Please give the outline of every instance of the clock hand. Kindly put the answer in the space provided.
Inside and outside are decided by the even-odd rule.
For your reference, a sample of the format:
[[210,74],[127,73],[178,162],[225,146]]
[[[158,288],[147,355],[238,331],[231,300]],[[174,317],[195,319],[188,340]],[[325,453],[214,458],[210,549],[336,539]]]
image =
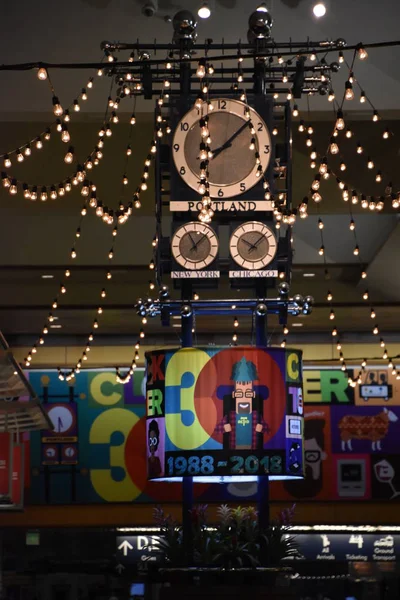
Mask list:
[[256,249],[259,244],[265,236],[263,235],[261,235],[259,239],[254,243],[252,248],[249,250],[249,254],[252,250]]
[[254,245],[246,240],[242,238],[242,240],[240,240],[251,248],[253,249],[254,247]]
[[197,247],[204,239],[208,237],[207,234],[203,234],[203,237],[199,239],[195,245],[197,250]]
[[223,145],[216,149],[212,151],[213,157],[212,156],[213,159],[218,155],[224,150],[232,145],[232,141],[247,127],[248,127],[248,123],[246,121],[232,136],[225,141]]
[[191,249],[190,248],[191,252],[193,250],[197,250],[196,242],[193,237],[191,233],[189,231],[188,233],[189,237],[193,245]]

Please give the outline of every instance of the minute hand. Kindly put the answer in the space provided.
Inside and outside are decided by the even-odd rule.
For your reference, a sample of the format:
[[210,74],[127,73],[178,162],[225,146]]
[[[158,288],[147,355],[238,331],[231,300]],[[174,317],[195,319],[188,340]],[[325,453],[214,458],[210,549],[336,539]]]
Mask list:
[[213,155],[213,159],[214,158],[220,154],[223,150],[231,146],[232,145],[232,141],[247,127],[248,127],[248,123],[246,121],[232,136],[225,141],[223,145],[213,151],[212,150]]

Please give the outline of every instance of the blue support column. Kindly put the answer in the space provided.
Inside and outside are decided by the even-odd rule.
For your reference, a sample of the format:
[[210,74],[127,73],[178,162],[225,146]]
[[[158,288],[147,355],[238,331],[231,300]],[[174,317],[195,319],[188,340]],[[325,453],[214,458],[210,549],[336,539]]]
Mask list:
[[[185,551],[185,555],[187,558],[187,564],[190,565],[193,559],[193,541],[192,530],[191,511],[193,507],[193,477],[183,477],[182,490],[182,515],[183,537],[183,544]],[[193,335],[192,331],[193,325],[193,315],[182,317],[181,322],[182,348],[192,347],[193,343]]]
[[[259,523],[259,527],[263,529],[269,527],[269,480],[268,476],[258,476],[257,495],[257,506]],[[256,344],[257,347],[267,347],[267,315],[260,315],[255,312],[255,322]]]

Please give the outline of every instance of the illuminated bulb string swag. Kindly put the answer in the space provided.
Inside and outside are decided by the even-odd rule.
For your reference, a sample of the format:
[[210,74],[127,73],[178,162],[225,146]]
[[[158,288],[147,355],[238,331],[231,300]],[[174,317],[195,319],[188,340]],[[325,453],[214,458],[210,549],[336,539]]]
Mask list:
[[[328,317],[330,322],[332,342],[336,344],[336,348],[339,353],[339,360],[341,364],[341,370],[347,373],[349,385],[354,388],[356,384],[348,371],[343,350],[343,343],[338,329],[336,325],[336,314],[334,310],[333,303],[334,298],[332,291],[328,288],[326,292],[326,299],[328,303],[329,311]],[[318,251],[319,256],[322,258],[324,266],[324,275],[326,279],[329,279],[329,271],[326,257],[324,231],[324,223],[318,209],[318,226],[320,237],[320,247]]]
[[[16,149],[1,153],[0,158],[5,169],[10,169],[14,161],[19,164],[23,163],[25,159],[31,156],[33,151],[43,149],[45,143],[51,139],[51,130],[54,126],[60,134],[61,141],[66,144],[71,144],[71,139],[67,124],[71,121],[71,112],[80,110],[80,101],[86,102],[88,98],[88,91],[93,88],[93,76],[88,81],[86,86],[67,109],[63,109],[52,85],[49,72],[41,67],[38,71],[38,78],[42,81],[48,80],[52,94],[53,113],[57,117],[55,121],[33,138]],[[3,187],[8,190],[11,195],[15,195],[21,191],[26,199],[34,201],[38,199],[45,201],[49,198],[53,200],[71,190],[71,177],[65,179],[57,184],[49,185],[28,184],[15,178],[7,171],[2,171],[1,175]],[[74,157],[73,146],[69,146],[64,159],[67,164],[73,163]]]
[[[85,175],[84,171],[78,173],[76,177],[78,183],[82,183],[81,193],[84,198],[84,204],[81,210],[81,218],[75,234],[76,239],[71,249],[70,254],[71,259],[76,259],[77,255],[77,241],[81,236],[81,225],[82,219],[87,213],[87,204],[93,207],[93,196],[96,190],[96,186],[84,179]],[[90,345],[94,337],[93,331],[89,334],[85,350],[82,354],[74,369],[64,374],[59,370],[60,379],[69,379],[74,376],[77,368],[79,370],[83,360],[87,360],[87,354],[90,350]],[[24,360],[25,366],[29,367],[32,360],[32,355],[37,353],[38,345],[44,344],[44,338],[40,337]],[[59,305],[59,296],[57,296],[52,303],[51,307],[54,311]],[[63,280],[60,285],[60,294],[66,293],[66,286]],[[114,253],[114,243],[108,253],[108,259],[112,260]],[[106,272],[106,280],[112,279],[112,274],[109,268]],[[43,336],[48,334],[49,330],[46,323],[42,331]],[[124,171],[125,174],[127,161],[131,153],[126,152]],[[99,297],[104,298],[106,294],[105,288],[102,289]],[[65,273],[65,277],[70,277],[72,271],[68,268]],[[96,318],[93,324],[93,329],[98,329],[98,322]],[[112,234],[114,239],[117,234],[117,227],[114,227]],[[100,305],[98,309],[98,314],[102,314],[104,308]],[[53,314],[49,312],[49,321],[55,320]],[[111,105],[109,100],[106,110],[106,118],[108,109]],[[131,128],[136,123],[131,117]],[[119,216],[118,223],[126,222],[126,218],[123,222]],[[125,175],[121,184],[125,187]],[[142,189],[146,189],[143,185],[144,175],[142,178]],[[129,130],[129,140],[131,135],[131,129]],[[153,140],[152,147],[156,144]],[[135,207],[140,207],[140,204]]]
[[[318,158],[320,166],[311,186],[311,196],[316,203],[320,202],[322,198],[319,188],[321,179],[327,179],[331,176],[335,177],[343,199],[346,202],[351,200],[352,204],[358,204],[361,200],[361,208],[381,211],[384,207],[386,199],[391,199],[393,208],[398,208],[400,204],[400,193],[393,194],[391,181],[385,188],[384,194],[379,199],[361,193],[346,184],[343,180],[343,173],[348,169],[345,161],[341,159],[336,172],[328,161],[328,156],[339,156],[342,143],[339,139],[341,132],[347,142],[354,137],[354,133],[350,128],[346,128],[343,110],[343,104],[346,99],[350,99],[349,90],[355,80],[353,69],[354,59],[352,65],[348,65],[349,73],[341,105],[338,106],[335,116],[335,121],[328,146],[324,155],[320,155],[315,147],[311,150],[310,157],[311,161],[310,165],[312,169],[316,168]],[[369,155],[366,161],[366,165],[369,170],[375,170],[375,162]],[[373,109],[372,122],[380,122],[380,117],[378,112],[368,99]],[[382,171],[378,168],[375,175],[375,182],[380,183],[383,179]],[[364,148],[359,141],[355,149],[358,155],[364,154]],[[382,134],[383,139],[389,139],[391,133],[387,127]],[[306,131],[305,123],[301,120],[298,128],[300,132]],[[306,145],[312,147],[312,139],[307,135]],[[332,89],[328,99],[334,100],[334,94]],[[368,98],[363,91],[361,98]],[[307,130],[310,133],[310,126]]]
[[[157,102],[157,115],[154,136],[149,153],[146,158],[144,170],[142,174],[140,186],[138,186],[134,195],[134,208],[141,208],[139,197],[141,192],[147,190],[147,182],[151,160],[157,149],[157,141],[166,133],[172,133],[167,121],[162,114],[162,107],[165,99],[168,95],[169,82],[165,81],[163,89]],[[59,367],[58,371],[60,380],[70,379],[80,372],[83,366],[87,361],[95,333],[99,326],[98,318],[105,311],[101,302],[95,318],[84,349],[74,368],[69,371],[62,371]],[[132,153],[130,144],[132,129],[136,122],[133,111],[130,122],[121,186],[121,197],[124,195],[125,188],[128,183],[127,172],[128,160]],[[89,203],[96,210],[96,214],[102,217],[105,222],[109,224],[113,223],[114,216],[108,208],[99,204],[92,191]],[[140,342],[138,341],[135,346],[136,353],[127,375],[122,376],[120,369],[116,367],[117,380],[127,383],[131,376],[139,358],[138,351]],[[119,225],[125,223],[131,214],[132,201],[126,207],[121,199],[118,220]],[[115,249],[115,241],[108,253],[108,261],[113,260]],[[103,286],[100,293],[100,299],[106,298],[106,290]],[[105,276],[108,280],[113,277],[109,268]],[[152,270],[156,267],[153,259],[148,267]],[[114,239],[118,231],[115,226],[112,233]],[[139,340],[145,336],[142,328],[139,335]],[[152,244],[154,249],[158,243],[155,237]],[[142,317],[143,324],[147,323],[147,317]],[[85,186],[89,188],[89,182],[86,182]],[[150,281],[151,289],[154,285]],[[88,191],[84,195],[89,196]]]
[[[64,272],[64,276],[59,283],[58,291],[50,305],[47,317],[42,329],[41,335],[37,338],[24,360],[24,367],[29,368],[33,360],[33,355],[36,355],[40,347],[44,345],[46,336],[48,335],[51,325],[56,319],[55,313],[59,307],[61,298],[67,293],[67,282],[71,276],[71,269],[67,268]],[[73,259],[76,257],[76,249],[82,233],[82,219],[86,216],[87,212],[85,205],[82,209],[78,225],[76,229],[73,245],[69,256]]]
[[[380,333],[379,327],[377,323],[377,313],[372,303],[368,289],[366,287],[362,293],[362,298],[367,304],[369,311],[369,316],[372,320],[372,333],[379,338],[379,345],[382,350],[382,359],[386,361],[387,359],[387,367],[392,370],[392,374],[397,376],[399,374],[395,368],[392,359],[389,357],[385,342]],[[355,244],[353,254],[359,258],[360,267],[363,263],[356,230],[356,225],[350,203],[349,204],[349,213],[350,219],[349,228],[353,235]],[[367,272],[361,269],[361,277],[363,280],[367,279]],[[366,363],[366,359],[362,362]]]

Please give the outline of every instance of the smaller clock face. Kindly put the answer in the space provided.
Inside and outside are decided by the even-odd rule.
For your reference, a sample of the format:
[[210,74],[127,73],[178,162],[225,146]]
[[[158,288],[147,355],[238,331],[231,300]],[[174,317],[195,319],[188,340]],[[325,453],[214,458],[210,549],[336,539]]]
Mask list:
[[252,270],[257,270],[265,268],[274,259],[277,249],[277,241],[274,233],[268,226],[261,222],[254,221],[250,221],[239,226],[233,233],[230,240],[230,252],[233,259],[236,263],[245,269]]
[[218,250],[218,239],[213,229],[208,225],[198,222],[190,222],[177,229],[172,238],[172,253],[177,263],[186,269],[191,270],[196,270],[203,269],[210,265],[216,257]]

